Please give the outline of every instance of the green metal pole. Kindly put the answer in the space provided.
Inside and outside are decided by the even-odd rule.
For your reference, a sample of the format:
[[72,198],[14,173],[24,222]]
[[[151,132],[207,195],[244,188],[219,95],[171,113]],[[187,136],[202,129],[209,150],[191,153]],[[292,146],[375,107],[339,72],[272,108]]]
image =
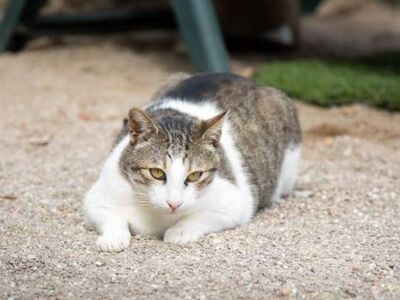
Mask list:
[[211,72],[225,72],[229,71],[229,59],[213,5],[210,0],[171,0],[170,2],[176,16],[180,31],[187,46],[191,60],[195,67],[196,71],[202,72],[206,71]]
[[6,51],[11,39],[13,34],[17,27],[23,12],[27,0],[8,0],[5,7],[2,19],[0,21],[0,52]]
[[303,13],[308,14],[309,14],[313,13],[318,6],[322,0],[301,0],[301,5]]

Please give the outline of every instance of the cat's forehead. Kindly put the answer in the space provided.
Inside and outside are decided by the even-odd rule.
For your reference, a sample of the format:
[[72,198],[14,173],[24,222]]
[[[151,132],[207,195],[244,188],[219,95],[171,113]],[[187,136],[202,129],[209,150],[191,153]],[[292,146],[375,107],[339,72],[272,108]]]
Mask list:
[[184,172],[189,172],[195,170],[210,168],[215,162],[215,150],[211,152],[210,147],[205,147],[198,140],[194,140],[189,137],[181,136],[171,136],[169,140],[163,144],[153,145],[152,146],[153,151],[149,151],[147,154],[154,164],[166,170],[174,170],[179,174],[181,169],[186,171]]
[[195,169],[201,168],[208,163],[202,157],[202,155],[197,155],[192,151],[183,151],[173,155],[167,155],[164,159],[164,167],[168,170],[180,173],[180,170],[185,170],[185,172],[193,171]]
[[192,119],[179,117],[180,118],[175,117],[165,116],[159,121],[159,125],[165,138],[165,142],[164,147],[167,148],[169,154],[176,157],[182,156],[184,152],[188,151],[196,139],[198,134],[198,127],[196,123]]
[[165,156],[164,158],[169,166],[181,164],[186,170],[201,169],[209,167],[209,164],[214,163],[214,155],[216,152],[214,148],[208,146],[197,136],[198,132],[193,131],[196,129],[189,129],[186,126],[186,130],[180,130],[170,129],[167,133],[167,141],[164,145],[165,149]]

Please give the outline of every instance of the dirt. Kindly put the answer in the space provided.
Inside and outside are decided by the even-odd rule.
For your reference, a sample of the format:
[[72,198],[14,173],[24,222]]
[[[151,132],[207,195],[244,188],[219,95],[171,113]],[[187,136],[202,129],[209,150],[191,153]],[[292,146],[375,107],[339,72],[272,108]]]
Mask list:
[[[324,109],[298,103],[305,141],[297,192],[269,209],[259,213],[251,223],[232,230],[208,235],[197,243],[182,247],[135,235],[128,250],[121,253],[99,253],[95,247],[96,234],[85,229],[80,209],[83,194],[94,181],[129,108],[143,106],[160,83],[173,72],[190,70],[183,57],[161,51],[138,51],[121,44],[96,40],[34,48],[15,55],[8,54],[0,57],[0,274],[0,299],[65,298],[136,298],[163,299],[186,298],[207,299],[230,298],[262,299],[271,298],[373,298],[398,299],[400,295],[400,155],[400,115],[376,110],[358,105],[347,107]],[[236,71],[246,72],[246,62],[236,62]]]

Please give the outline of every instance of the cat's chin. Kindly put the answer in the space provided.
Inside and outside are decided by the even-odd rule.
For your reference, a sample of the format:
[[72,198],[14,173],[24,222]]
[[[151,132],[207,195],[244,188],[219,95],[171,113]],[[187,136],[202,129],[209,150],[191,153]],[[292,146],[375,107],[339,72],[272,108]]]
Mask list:
[[167,214],[170,215],[176,216],[181,215],[184,213],[181,211],[177,211],[167,210]]
[[169,209],[165,209],[167,210],[164,210],[164,212],[166,215],[175,217],[182,216],[186,213],[186,210],[177,210],[173,211]]

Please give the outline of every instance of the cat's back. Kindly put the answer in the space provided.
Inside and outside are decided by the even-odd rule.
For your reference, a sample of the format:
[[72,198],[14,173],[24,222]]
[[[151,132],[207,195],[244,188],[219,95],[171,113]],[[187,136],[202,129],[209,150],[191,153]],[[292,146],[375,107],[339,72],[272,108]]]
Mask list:
[[[250,121],[261,121],[262,123],[275,121],[275,115],[282,121],[287,121],[286,118],[292,118],[296,114],[294,106],[291,100],[283,93],[273,88],[260,86],[253,80],[237,75],[229,73],[205,73],[191,76],[187,74],[179,74],[173,77],[157,92],[153,98],[155,101],[163,99],[174,99],[193,104],[214,103],[221,109],[229,111],[230,120],[241,125]],[[259,115],[265,117],[264,120],[258,120]],[[296,124],[292,124],[294,128]]]
[[155,102],[177,100],[199,108],[210,103],[220,111],[229,110],[228,118],[231,128],[231,133],[240,152],[251,184],[253,193],[260,207],[268,206],[275,190],[281,165],[284,158],[285,149],[291,146],[301,144],[301,135],[296,110],[292,102],[284,93],[272,88],[260,86],[252,80],[237,75],[226,73],[208,73],[191,76],[187,75],[178,75],[164,85],[154,97]]
[[158,94],[156,98],[166,98],[181,99],[195,103],[199,103],[210,100],[218,102],[230,94],[236,94],[239,92],[248,91],[255,88],[255,83],[248,79],[234,74],[226,73],[205,73],[191,76],[186,74],[179,74],[170,78]]
[[250,139],[257,137],[261,137],[263,133],[267,133],[273,138],[279,138],[285,145],[290,143],[297,144],[301,142],[301,133],[296,110],[293,102],[287,95],[280,91],[271,87],[261,86],[252,80],[241,76],[229,73],[208,73],[193,75],[193,76],[181,73],[174,76],[155,94],[152,101],[167,101],[176,100],[196,106],[212,103],[220,110],[224,111],[229,111],[229,120],[235,129],[238,138],[245,143]]

